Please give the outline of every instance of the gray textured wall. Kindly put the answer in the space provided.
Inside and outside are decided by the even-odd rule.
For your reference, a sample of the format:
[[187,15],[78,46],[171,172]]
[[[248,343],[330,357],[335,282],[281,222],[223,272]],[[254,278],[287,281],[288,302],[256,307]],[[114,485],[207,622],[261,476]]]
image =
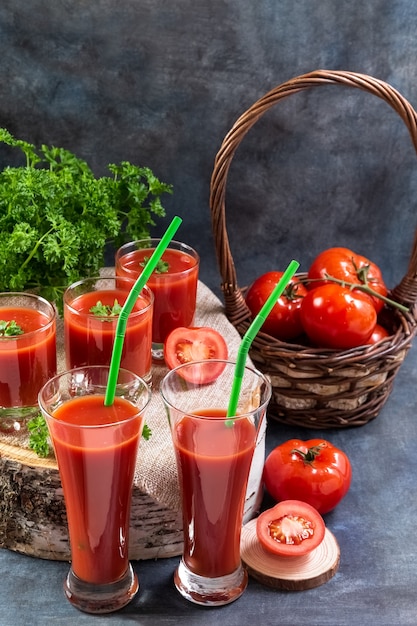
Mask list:
[[[389,82],[417,106],[417,6],[414,0],[350,0],[117,0],[53,0],[2,0],[0,11],[0,124],[26,140],[67,147],[86,159],[98,174],[105,172],[105,164],[125,159],[151,167],[161,179],[174,185],[174,195],[165,202],[169,215],[180,214],[185,221],[177,236],[199,249],[203,259],[201,277],[214,289],[220,281],[211,240],[208,202],[210,177],[216,152],[234,120],[265,92],[289,78],[319,68],[350,70],[370,74]],[[367,93],[336,87],[327,87],[290,97],[268,112],[245,139],[233,162],[228,188],[228,228],[241,285],[248,283],[259,272],[285,265],[291,256],[300,260],[304,270],[313,255],[328,244],[350,245],[381,263],[391,286],[405,273],[416,218],[416,157],[403,124],[387,105]],[[9,162],[10,156],[0,149],[0,165]]]

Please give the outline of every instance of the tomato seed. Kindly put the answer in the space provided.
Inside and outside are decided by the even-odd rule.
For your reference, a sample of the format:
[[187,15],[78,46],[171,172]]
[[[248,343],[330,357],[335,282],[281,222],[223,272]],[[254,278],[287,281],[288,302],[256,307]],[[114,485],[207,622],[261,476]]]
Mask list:
[[299,545],[305,540],[314,535],[314,529],[311,521],[299,516],[287,515],[278,519],[272,520],[269,524],[268,528],[270,536],[273,540],[279,543]]

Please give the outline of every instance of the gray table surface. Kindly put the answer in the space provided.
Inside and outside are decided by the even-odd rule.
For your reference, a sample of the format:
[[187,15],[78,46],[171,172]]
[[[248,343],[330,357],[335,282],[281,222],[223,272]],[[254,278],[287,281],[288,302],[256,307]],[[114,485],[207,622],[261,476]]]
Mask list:
[[290,437],[323,436],[346,451],[353,464],[353,479],[349,493],[336,509],[325,516],[326,524],[336,537],[341,548],[341,561],[339,571],[328,583],[312,590],[297,592],[275,591],[251,580],[245,594],[236,602],[224,607],[207,609],[188,603],[180,597],[173,586],[172,577],[178,558],[135,562],[134,566],[139,576],[141,589],[132,603],[120,612],[105,616],[92,616],[78,612],[63,597],[62,582],[69,564],[36,559],[6,550],[0,550],[0,626],[89,625],[120,625],[181,624],[205,626],[222,622],[230,626],[254,623],[285,626],[307,625],[311,626],[374,625],[385,626],[417,624],[417,499],[416,495],[417,459],[417,429],[415,381],[417,377],[417,351],[413,346],[397,376],[392,394],[378,417],[363,427],[343,430],[313,431],[286,427],[269,420],[267,434],[267,451]]

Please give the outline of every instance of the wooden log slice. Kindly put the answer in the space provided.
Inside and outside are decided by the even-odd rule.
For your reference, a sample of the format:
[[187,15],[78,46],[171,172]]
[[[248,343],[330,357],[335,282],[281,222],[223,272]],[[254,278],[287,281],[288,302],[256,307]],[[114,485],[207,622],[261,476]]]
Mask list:
[[[70,560],[70,552],[65,504],[57,465],[54,457],[42,459],[29,449],[27,430],[10,433],[1,430],[0,422],[0,548],[7,548],[33,556],[54,560]],[[167,370],[164,365],[153,364],[152,398],[144,418],[153,433],[149,441],[141,439],[138,455],[132,496],[129,544],[131,559],[165,558],[182,554],[182,516],[175,459],[166,412],[158,391],[160,381]],[[203,284],[199,282],[195,325],[210,326],[222,333],[229,347],[229,357],[235,359],[240,342],[240,336],[223,314],[223,307],[217,297]],[[258,510],[262,496],[261,479],[265,448],[265,428],[260,434],[248,486],[245,509],[245,520],[250,519]],[[57,342],[59,371],[64,370],[62,320],[59,321]]]
[[262,584],[277,589],[296,591],[309,589],[320,586],[332,578],[338,570],[340,561],[340,550],[336,539],[332,533],[326,528],[324,539],[320,545],[309,554],[297,557],[281,557],[273,555],[265,550],[257,539],[256,530],[256,518],[243,525],[241,541],[241,557],[249,575]]

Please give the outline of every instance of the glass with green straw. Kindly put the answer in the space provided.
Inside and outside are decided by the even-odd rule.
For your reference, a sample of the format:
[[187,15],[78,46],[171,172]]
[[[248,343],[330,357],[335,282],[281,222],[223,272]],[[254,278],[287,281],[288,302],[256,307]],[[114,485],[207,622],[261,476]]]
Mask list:
[[[181,595],[189,601],[206,606],[219,606],[236,600],[245,590],[247,583],[247,573],[240,559],[240,538],[251,467],[255,467],[258,480],[251,483],[251,492],[259,488],[261,470],[258,464],[258,443],[262,442],[267,406],[271,396],[271,383],[265,375],[245,362],[250,344],[279,296],[298,267],[298,263],[292,262],[265,306],[255,319],[242,343],[237,361],[227,360],[220,361],[209,360],[185,363],[169,371],[161,382],[159,391],[167,411],[176,459],[182,506],[184,545],[181,559],[174,573],[174,584]],[[265,450],[259,445],[262,469]]]
[[140,274],[126,299],[119,316],[116,328],[115,337],[110,365],[109,374],[105,397],[105,405],[107,406],[113,403],[123,347],[124,339],[128,317],[133,307],[140,292],[154,270],[177,230],[182,222],[181,218],[175,216]]
[[[147,265],[129,293],[118,322],[110,367],[95,365],[68,370],[49,380],[39,393],[39,406],[46,421],[54,447],[63,488],[67,514],[71,551],[71,566],[64,583],[64,594],[74,606],[87,613],[106,613],[118,610],[130,602],[138,590],[138,578],[130,563],[128,554],[129,538],[130,506],[139,441],[144,423],[144,414],[151,397],[150,389],[143,379],[132,372],[120,367],[122,347],[128,317],[140,292],[181,222],[180,218],[175,217]],[[106,386],[106,392],[103,405],[103,390]]]

